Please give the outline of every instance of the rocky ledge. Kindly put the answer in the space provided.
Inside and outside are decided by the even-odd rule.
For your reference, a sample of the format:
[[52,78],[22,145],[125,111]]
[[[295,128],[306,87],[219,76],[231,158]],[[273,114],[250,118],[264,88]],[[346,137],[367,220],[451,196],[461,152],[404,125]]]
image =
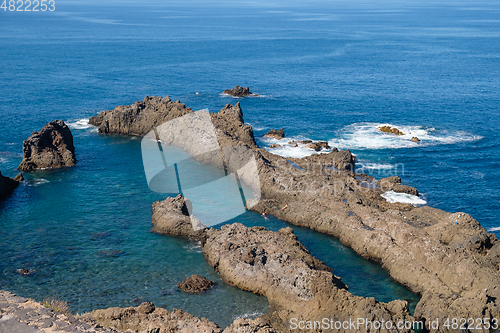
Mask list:
[[32,171],[38,169],[50,169],[73,166],[76,164],[75,149],[73,142],[73,137],[71,132],[67,125],[61,120],[55,120],[47,124],[38,132],[33,132],[31,136],[23,142],[23,159],[18,169],[24,171]]
[[[276,232],[270,231],[263,227],[248,228],[238,223],[224,225],[220,230],[212,229],[204,229],[201,236],[202,251],[208,262],[226,283],[267,297],[270,305],[270,312],[259,319],[280,332],[289,332],[294,320],[301,321],[320,321],[324,318],[331,318],[336,321],[349,321],[349,318],[363,318],[388,321],[412,320],[406,301],[393,301],[389,303],[380,303],[372,298],[365,298],[352,295],[341,279],[331,273],[331,269],[311,255],[297,239],[291,228],[285,228]],[[192,236],[190,221],[184,220],[184,236]]]
[[[261,201],[251,209],[260,213],[271,214],[290,223],[335,236],[345,245],[351,248],[364,258],[378,261],[389,273],[393,279],[422,297],[415,310],[415,318],[424,321],[439,319],[442,323],[448,318],[495,318],[500,321],[500,289],[498,285],[500,264],[500,243],[494,235],[487,232],[479,223],[466,213],[450,213],[429,207],[416,207],[410,204],[389,202],[381,196],[390,188],[406,195],[418,194],[416,189],[401,184],[398,178],[378,180],[367,175],[354,173],[355,157],[348,151],[339,151],[334,147],[330,153],[318,154],[298,159],[278,156],[256,146],[250,126],[245,127],[240,106],[228,106],[216,116],[215,127],[220,145],[243,145],[252,149],[257,163],[261,187]],[[243,128],[245,135],[241,135]]]
[[235,97],[255,96],[257,96],[257,95],[250,92],[249,87],[242,87],[238,85],[231,89],[227,89],[222,93]]
[[169,96],[163,97],[154,97],[145,96],[144,100],[136,102],[128,106],[118,106],[112,110],[105,111],[96,116],[90,118],[89,123],[90,124],[98,127],[99,133],[112,133],[132,135],[145,135],[155,127],[168,121],[192,112],[192,110],[179,101],[172,102]]
[[24,179],[21,173],[20,173],[14,178],[13,179],[8,177],[3,176],[0,171],[0,199],[1,199],[7,196],[15,189],[19,186],[20,182],[22,182]]

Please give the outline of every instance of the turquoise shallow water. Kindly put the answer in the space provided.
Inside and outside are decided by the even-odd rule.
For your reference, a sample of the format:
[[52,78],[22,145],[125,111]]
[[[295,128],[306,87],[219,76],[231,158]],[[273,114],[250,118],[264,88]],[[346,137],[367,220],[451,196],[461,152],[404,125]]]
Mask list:
[[[451,211],[464,211],[476,217],[487,229],[499,227],[499,114],[500,28],[498,4],[486,2],[396,3],[371,4],[354,2],[258,3],[254,4],[173,2],[168,5],[155,1],[142,5],[105,1],[97,3],[60,2],[53,13],[0,13],[0,89],[2,96],[0,107],[0,171],[13,177],[21,160],[22,140],[51,120],[62,119],[73,126],[78,163],[73,169],[32,173],[16,192],[0,205],[0,287],[39,299],[53,294],[67,300],[77,313],[100,307],[131,305],[144,299],[168,308],[176,307],[212,319],[223,326],[242,315],[257,315],[267,311],[267,299],[224,285],[205,262],[195,243],[150,233],[151,203],[166,196],[149,191],[142,167],[139,137],[98,136],[91,128],[78,129],[77,121],[121,104],[130,104],[148,95],[169,95],[195,109],[219,110],[227,103],[241,102],[246,122],[253,125],[260,144],[269,143],[259,138],[270,129],[284,127],[288,137],[326,140],[356,153],[360,167],[378,177],[399,173],[405,183],[417,187],[431,206]],[[392,281],[378,265],[362,260],[330,237],[294,227],[300,240],[320,259],[328,263],[356,295],[371,296],[383,301],[401,298],[415,302],[417,298]],[[195,296],[174,292],[176,283],[194,272],[215,279],[218,287],[204,295]],[[379,124],[397,125],[419,135],[423,142],[419,145],[382,137],[372,130]],[[238,100],[220,95],[220,91],[238,84],[247,85],[261,97]],[[287,225],[271,217],[267,222],[249,211],[235,220],[250,225],[265,225],[274,230]],[[21,277],[15,271],[23,266],[37,271],[33,276]]]

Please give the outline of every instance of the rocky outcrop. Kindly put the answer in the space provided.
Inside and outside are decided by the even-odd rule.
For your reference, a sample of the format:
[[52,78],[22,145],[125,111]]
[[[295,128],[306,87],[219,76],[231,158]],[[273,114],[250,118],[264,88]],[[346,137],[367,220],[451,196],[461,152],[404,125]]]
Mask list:
[[188,293],[200,293],[209,290],[214,285],[212,281],[202,276],[194,274],[185,279],[181,282],[176,285],[181,290]]
[[[261,201],[251,209],[257,212],[271,214],[290,223],[335,236],[345,245],[351,248],[364,258],[377,261],[388,271],[392,278],[422,297],[415,310],[415,318],[424,321],[439,319],[441,323],[448,318],[495,318],[500,320],[500,288],[498,288],[500,256],[500,243],[493,234],[489,234],[471,217],[464,213],[449,213],[428,207],[415,207],[409,204],[387,202],[381,195],[388,189],[410,194],[418,194],[416,189],[402,185],[399,178],[379,180],[367,175],[353,173],[355,158],[349,151],[339,151],[334,148],[329,154],[318,154],[299,159],[281,157],[252,145],[250,134],[232,133],[233,129],[241,132],[243,121],[240,107],[236,107],[226,106],[226,112],[219,112],[214,121],[219,142],[250,147],[256,159],[261,188]],[[261,248],[256,248],[245,255],[246,264],[261,265],[263,259]],[[442,325],[439,330],[447,330]]]
[[40,132],[33,132],[31,136],[23,142],[23,159],[18,169],[24,171],[32,171],[38,169],[50,169],[73,166],[76,164],[75,149],[73,142],[73,137],[71,132],[67,125],[61,119],[47,123]]
[[438,319],[443,322],[448,318],[479,318],[483,316],[500,319],[500,307],[496,300],[500,298],[500,290],[496,281],[500,280],[499,267],[499,243],[495,236],[486,232],[474,219],[463,213],[449,213],[428,207],[414,207],[408,204],[390,203],[380,196],[386,185],[399,190],[416,194],[412,188],[401,185],[398,177],[381,182],[369,176],[339,171],[327,157],[288,159],[296,165],[291,165],[283,158],[262,150],[256,150],[262,189],[262,200],[251,209],[261,213],[271,214],[288,222],[335,236],[345,245],[351,248],[364,258],[378,261],[390,274],[392,278],[422,297],[415,310],[416,319],[425,321]]
[[320,151],[323,149],[329,149],[331,148],[326,141],[320,141],[316,142],[308,143],[306,147],[312,149],[316,151]]
[[284,139],[285,135],[283,128],[282,128],[278,130],[270,130],[269,132],[264,135],[264,137],[270,138],[274,138],[278,140]]
[[381,132],[398,135],[405,135],[405,134],[395,127],[385,126],[380,126],[382,127],[378,127],[378,128]]
[[220,146],[239,146],[244,145],[253,148],[257,147],[254,136],[252,126],[250,125],[245,125],[243,119],[243,113],[239,102],[234,105],[228,104],[217,113],[212,113],[210,114],[213,125],[214,125],[218,141]]
[[20,173],[14,178],[13,179],[8,177],[3,176],[0,171],[0,200],[8,195],[15,189],[19,186],[20,182],[24,180],[24,179],[21,173]]
[[398,176],[390,176],[392,177],[383,178],[378,181],[382,190],[385,191],[392,191],[400,193],[405,193],[417,196],[419,195],[418,191],[416,188],[406,185],[402,185],[401,182],[401,178]]
[[143,332],[168,333],[174,332],[183,333],[221,333],[222,329],[214,323],[204,318],[199,318],[192,315],[181,310],[174,309],[173,311],[155,307],[153,303],[143,303],[137,307],[119,308],[117,307],[105,309],[95,310],[84,316],[94,319],[102,326],[122,331]]
[[158,201],[153,203],[152,221],[153,225],[152,231],[161,234],[192,237],[197,237],[200,231],[207,227],[192,215],[190,215],[188,206],[190,202],[179,194],[175,198],[169,197],[162,201]]
[[[208,262],[219,274],[226,283],[266,296],[270,305],[270,312],[264,316],[265,320],[280,332],[291,332],[292,321],[320,321],[324,318],[333,318],[337,321],[345,321],[349,322],[349,318],[363,318],[396,322],[400,320],[412,320],[407,303],[403,301],[395,301],[388,303],[380,303],[372,298],[365,298],[352,295],[340,278],[334,276],[326,265],[312,256],[298,241],[291,228],[285,228],[275,232],[269,231],[262,227],[248,228],[238,223],[222,226],[220,230],[208,230],[203,252]],[[359,328],[358,332],[367,332],[365,328]],[[317,330],[311,329],[306,331],[312,332]]]
[[114,110],[105,111],[96,116],[90,118],[89,123],[90,124],[98,127],[99,133],[108,133],[132,135],[145,135],[157,126],[176,118],[192,112],[192,110],[179,101],[172,102],[169,96],[163,97],[152,97],[146,96],[144,100],[136,102],[128,106],[117,106]]
[[243,97],[252,95],[256,96],[256,95],[251,93],[249,89],[249,87],[242,87],[238,85],[231,89],[227,89],[222,93],[235,97]]
[[418,139],[418,137],[412,137],[411,141],[414,142],[419,142],[422,140]]

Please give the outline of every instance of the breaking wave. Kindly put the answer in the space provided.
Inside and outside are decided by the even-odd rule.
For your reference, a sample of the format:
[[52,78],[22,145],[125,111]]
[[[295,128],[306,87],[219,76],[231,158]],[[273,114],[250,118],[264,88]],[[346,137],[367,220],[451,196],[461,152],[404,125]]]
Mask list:
[[[435,145],[448,144],[453,144],[461,142],[470,142],[479,140],[483,138],[482,136],[473,135],[463,131],[456,131],[452,132],[448,131],[438,130],[432,127],[419,126],[397,125],[385,123],[374,123],[365,122],[348,125],[339,131],[339,137],[329,140],[330,146],[342,149],[379,149],[402,148],[410,148]],[[395,127],[405,134],[399,135],[381,132],[377,127],[386,126]],[[413,142],[411,137],[417,137],[421,142]]]
[[380,195],[385,199],[385,200],[391,203],[397,203],[395,202],[417,205],[424,205],[428,203],[420,197],[405,193],[398,193],[391,190]]

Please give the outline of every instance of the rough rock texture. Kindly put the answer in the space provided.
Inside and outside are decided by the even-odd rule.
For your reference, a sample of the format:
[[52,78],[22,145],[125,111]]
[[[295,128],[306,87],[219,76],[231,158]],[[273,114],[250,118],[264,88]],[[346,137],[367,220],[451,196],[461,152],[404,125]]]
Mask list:
[[14,178],[13,179],[8,177],[2,176],[1,171],[0,174],[0,199],[4,198],[5,197],[10,194],[13,190],[17,188],[20,182],[24,180],[24,179],[21,173],[20,173]]
[[243,97],[251,95],[255,95],[250,92],[249,87],[242,87],[238,85],[231,89],[227,89],[222,93],[230,95],[234,97]]
[[382,190],[387,191],[393,190],[395,192],[401,193],[405,193],[417,196],[419,195],[418,191],[416,188],[406,185],[402,185],[401,182],[401,178],[398,176],[392,176],[390,177],[384,178],[379,180],[379,183]]
[[393,128],[389,126],[382,126],[377,128],[384,133],[388,133],[398,135],[404,135],[404,133],[400,131],[400,130],[395,127]]
[[171,120],[191,112],[192,110],[179,101],[172,102],[169,96],[163,97],[152,97],[146,96],[143,101],[139,101],[127,106],[117,106],[114,110],[105,111],[96,116],[90,118],[89,123],[90,124],[98,127],[100,133],[111,133],[133,135],[145,135],[155,127]]
[[153,303],[144,303],[137,307],[119,308],[117,307],[99,310],[95,310],[85,316],[95,319],[101,326],[112,328],[123,331],[163,333],[171,333],[175,332],[182,333],[218,333],[222,332],[219,326],[205,318],[199,318],[189,314],[181,310],[174,309],[173,311],[155,307]]
[[194,216],[190,216],[187,205],[190,202],[184,198],[179,193],[175,198],[169,197],[162,201],[153,202],[153,209],[152,220],[153,226],[152,231],[157,233],[170,235],[181,236],[196,237],[202,229],[207,227],[203,225]]
[[[270,305],[270,311],[264,319],[280,332],[290,332],[290,321],[293,317],[299,320],[321,321],[324,317],[343,321],[352,318],[366,318],[370,320],[390,320],[394,322],[413,319],[409,313],[407,303],[402,301],[395,301],[388,303],[380,303],[372,298],[365,298],[352,295],[342,281],[331,273],[326,265],[312,256],[298,241],[291,228],[285,228],[275,232],[269,231],[262,227],[248,228],[238,223],[222,226],[221,230],[210,229],[202,251],[209,262],[225,282],[267,297]],[[362,328],[359,332],[367,332]]]
[[254,320],[242,318],[236,320],[228,327],[222,333],[279,333],[279,331],[274,329],[267,323],[266,323],[264,319],[260,317]]
[[328,149],[332,148],[328,145],[328,143],[324,141],[317,141],[319,142],[314,142],[307,144],[307,148],[310,148],[315,150],[316,151],[320,151],[323,149]]
[[[292,166],[282,158],[262,150],[256,150],[262,187],[262,199],[252,210],[273,215],[288,222],[335,236],[344,244],[365,258],[380,262],[395,280],[423,297],[416,307],[415,317],[420,320],[439,318],[442,323],[446,318],[478,318],[482,316],[500,318],[500,308],[498,301],[500,296],[499,279],[499,243],[493,234],[489,234],[469,215],[462,213],[452,214],[428,207],[415,207],[407,204],[389,203],[380,196],[386,183],[392,186],[400,186],[398,179],[380,182],[370,176],[332,170],[333,163],[320,157],[289,160],[297,164],[298,168]],[[403,188],[412,193],[411,188]]]
[[[416,194],[416,189],[402,186],[397,178],[381,181],[366,175],[353,173],[355,158],[350,152],[333,149],[331,153],[314,155],[300,159],[284,158],[255,147],[250,126],[245,133],[240,106],[228,106],[213,118],[219,142],[246,146],[251,148],[257,162],[262,196],[260,202],[251,209],[260,213],[271,214],[290,223],[335,236],[344,244],[365,258],[377,261],[388,271],[392,278],[422,297],[416,308],[415,317],[422,321],[438,319],[442,322],[447,318],[500,318],[500,289],[499,285],[500,244],[494,235],[488,233],[470,216],[464,213],[450,213],[428,207],[415,207],[409,204],[387,202],[381,195],[389,188]],[[254,264],[263,258],[256,249]],[[253,255],[251,251],[246,258],[250,262]],[[342,316],[343,311],[339,308],[337,312]],[[440,330],[447,331],[441,325]]]
[[202,276],[195,274],[193,274],[185,279],[181,282],[177,284],[177,287],[181,290],[188,293],[200,293],[210,289],[213,285],[213,282],[206,278]]
[[245,125],[243,119],[243,114],[239,102],[233,106],[229,103],[217,113],[210,113],[212,121],[215,128],[218,141],[220,146],[238,146],[245,145],[251,148],[256,148],[257,146],[255,142],[253,131],[251,125]]
[[39,303],[29,299],[18,296],[9,292],[0,290],[0,332],[4,333],[65,333],[69,332],[80,333],[88,333],[92,332],[107,333],[121,333],[117,330],[102,327],[94,320],[90,318],[79,318],[69,317],[44,306]]
[[419,142],[422,140],[418,139],[418,137],[412,137],[411,141],[414,142]]
[[71,132],[67,125],[61,119],[47,123],[40,132],[33,132],[31,136],[23,142],[23,159],[18,169],[24,171],[30,171],[38,169],[49,169],[74,166],[76,163],[75,152],[75,148],[73,144],[73,137]]
[[266,134],[263,136],[265,137],[278,139],[277,140],[283,139],[285,136],[285,134],[283,128],[282,128],[278,130],[271,130]]

